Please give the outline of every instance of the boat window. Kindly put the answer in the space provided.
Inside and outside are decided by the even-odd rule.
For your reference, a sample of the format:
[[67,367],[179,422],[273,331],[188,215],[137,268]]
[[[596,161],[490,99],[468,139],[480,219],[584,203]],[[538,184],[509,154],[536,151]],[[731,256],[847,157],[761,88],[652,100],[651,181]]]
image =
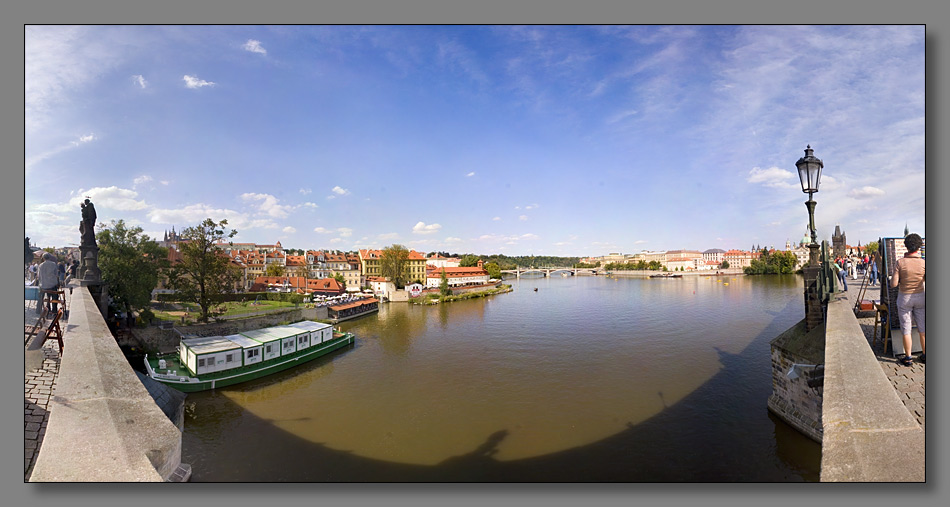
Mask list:
[[226,362],[233,362],[233,354],[227,354],[226,357]]
[[198,367],[202,367],[205,366],[205,359],[201,358],[202,359],[198,359]]
[[266,347],[266,353],[270,354],[271,353],[273,352],[273,346],[270,344],[269,343]]

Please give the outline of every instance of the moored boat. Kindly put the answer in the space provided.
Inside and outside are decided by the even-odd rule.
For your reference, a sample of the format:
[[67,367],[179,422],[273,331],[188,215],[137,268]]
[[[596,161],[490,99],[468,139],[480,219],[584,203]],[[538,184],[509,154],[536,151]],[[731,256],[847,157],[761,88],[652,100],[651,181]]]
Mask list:
[[165,354],[145,358],[146,373],[153,379],[183,392],[194,392],[229,386],[270,375],[307,362],[355,342],[354,334],[337,332],[330,325],[311,321],[303,321],[293,324],[242,332],[234,335],[203,337],[182,337],[177,353]]
[[650,278],[682,278],[683,276],[682,274],[664,273],[662,274],[656,274],[650,275]]

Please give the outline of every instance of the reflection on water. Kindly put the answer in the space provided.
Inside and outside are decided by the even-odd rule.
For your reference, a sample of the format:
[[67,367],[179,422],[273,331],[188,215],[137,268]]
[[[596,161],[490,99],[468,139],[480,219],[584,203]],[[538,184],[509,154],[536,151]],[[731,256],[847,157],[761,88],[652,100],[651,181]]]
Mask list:
[[[768,341],[802,317],[800,277],[777,277],[696,277],[671,280],[577,277],[513,280],[514,293],[433,306],[384,304],[378,314],[340,324],[358,336],[356,347],[273,377],[215,392],[188,396],[195,408],[186,421],[183,460],[195,465],[195,480],[634,480],[816,480],[820,447],[769,417],[765,404],[772,388]],[[253,479],[227,469],[242,453],[217,440],[250,442],[244,451],[275,455],[273,463],[259,457],[247,468]],[[332,469],[313,461],[315,455],[338,464]],[[285,470],[297,463],[311,474]],[[573,475],[558,471],[569,461]]]

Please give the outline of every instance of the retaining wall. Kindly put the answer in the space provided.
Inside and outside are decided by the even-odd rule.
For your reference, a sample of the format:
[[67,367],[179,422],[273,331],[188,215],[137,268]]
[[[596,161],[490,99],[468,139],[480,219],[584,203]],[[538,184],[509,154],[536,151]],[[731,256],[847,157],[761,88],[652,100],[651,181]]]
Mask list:
[[[305,308],[301,307],[252,317],[201,324],[176,327],[182,334],[200,336],[223,336],[278,325],[283,322],[305,320],[316,320],[327,319],[327,307],[313,308]],[[162,329],[158,327],[136,328],[132,330],[133,337],[144,350],[151,352],[171,352],[177,350],[181,336],[175,329]]]

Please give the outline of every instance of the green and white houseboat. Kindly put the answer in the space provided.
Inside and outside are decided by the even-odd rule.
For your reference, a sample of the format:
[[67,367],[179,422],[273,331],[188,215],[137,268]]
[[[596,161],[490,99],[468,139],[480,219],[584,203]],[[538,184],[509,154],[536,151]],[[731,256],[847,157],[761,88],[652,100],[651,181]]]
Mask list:
[[193,392],[224,387],[259,378],[293,367],[354,343],[354,334],[337,332],[330,325],[311,321],[303,321],[293,324],[242,332],[236,335],[204,337],[183,337],[177,353],[165,354],[145,358],[146,372],[152,379],[184,392]]

